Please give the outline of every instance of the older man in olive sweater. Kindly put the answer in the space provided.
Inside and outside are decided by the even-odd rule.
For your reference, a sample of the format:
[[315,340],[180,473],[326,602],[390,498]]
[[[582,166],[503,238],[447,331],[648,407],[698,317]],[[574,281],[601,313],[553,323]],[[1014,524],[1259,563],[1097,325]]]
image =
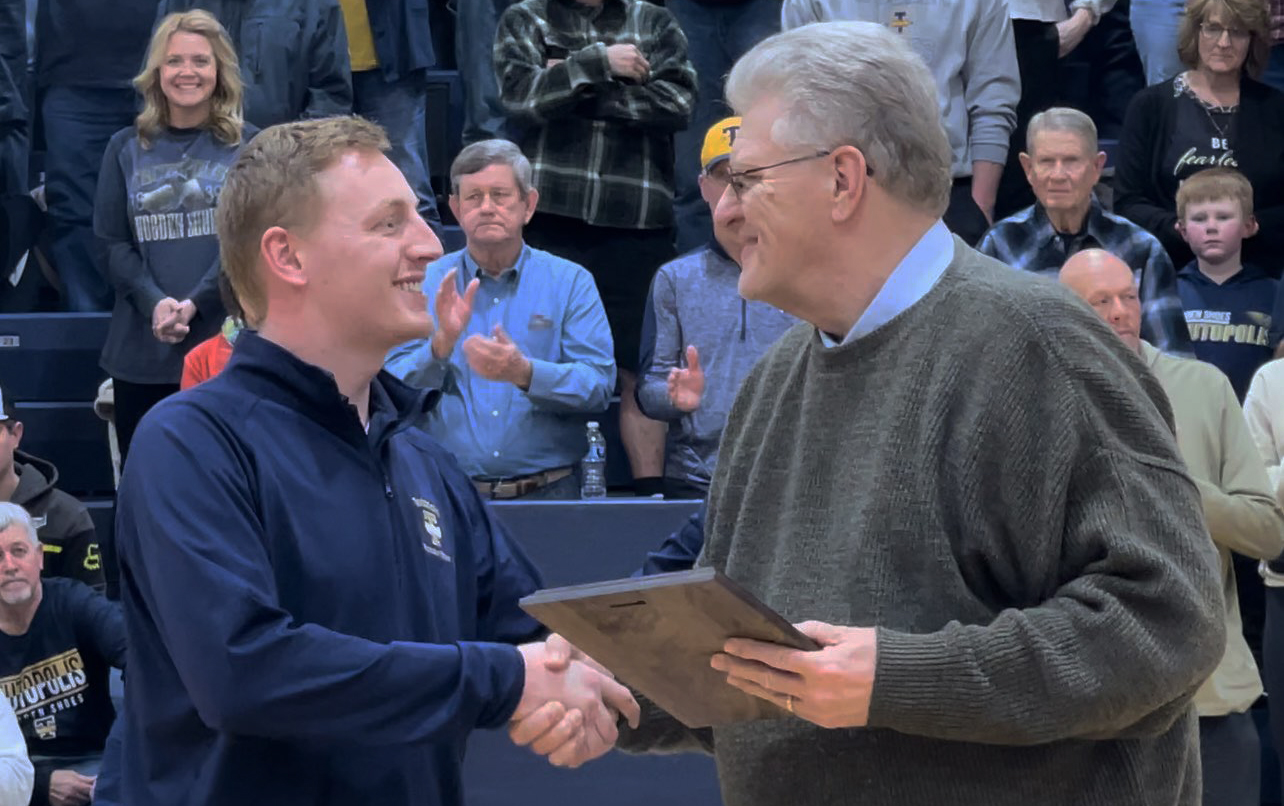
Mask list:
[[727,806],[792,803],[906,806],[952,803],[992,806],[1194,806],[1201,796],[1193,695],[1224,654],[1225,626],[1218,560],[1204,523],[1199,492],[1178,455],[1165,393],[1136,356],[1068,291],[982,257],[946,232],[940,220],[950,189],[950,150],[937,114],[935,88],[926,67],[886,28],[857,22],[803,27],[768,39],[736,64],[727,95],[744,120],[731,157],[731,187],[716,215],[744,214],[741,294],[779,306],[805,320],[781,339],[747,377],[729,416],[708,502],[707,543],[697,564],[721,569],[822,644],[814,653],[735,638],[710,660],[734,686],[780,706],[782,719],[715,727],[711,737],[695,735],[653,708],[623,741],[629,749],[713,748]]

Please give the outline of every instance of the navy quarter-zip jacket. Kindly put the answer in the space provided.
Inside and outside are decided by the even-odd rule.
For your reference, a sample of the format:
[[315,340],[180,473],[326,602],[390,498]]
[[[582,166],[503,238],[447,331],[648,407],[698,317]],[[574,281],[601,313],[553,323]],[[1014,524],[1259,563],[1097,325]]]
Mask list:
[[524,681],[523,663],[513,644],[539,636],[539,625],[519,610],[516,600],[540,587],[537,570],[491,515],[454,459],[411,422],[431,405],[430,393],[415,392],[383,372],[372,383],[369,434],[329,374],[250,332],[241,335],[226,370],[213,380],[163,401],[145,418],[137,433],[119,495],[117,531],[129,649],[119,800],[132,806],[375,805],[462,805],[461,760],[469,731],[505,725],[519,701]]

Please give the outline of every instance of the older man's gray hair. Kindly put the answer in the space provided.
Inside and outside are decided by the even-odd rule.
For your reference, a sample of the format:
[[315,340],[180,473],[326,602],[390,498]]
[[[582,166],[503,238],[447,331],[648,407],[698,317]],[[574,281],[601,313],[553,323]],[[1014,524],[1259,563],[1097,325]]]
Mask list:
[[933,215],[942,215],[948,205],[952,183],[952,151],[942,124],[937,87],[929,69],[902,39],[880,24],[860,22],[826,22],[807,25],[767,38],[738,61],[728,78],[726,96],[739,115],[758,101],[776,98],[787,101],[786,113],[771,131],[774,142],[783,147],[830,149],[849,144],[860,149],[873,173],[873,180],[896,199]]
[[22,506],[9,502],[0,502],[0,533],[15,525],[25,531],[33,546],[37,546],[39,542],[36,527],[31,516]]
[[1099,150],[1097,129],[1090,116],[1077,109],[1062,107],[1052,107],[1033,116],[1027,126],[1026,135],[1026,153],[1033,153],[1033,143],[1037,135],[1044,132],[1070,133],[1077,136],[1091,154],[1096,154]]
[[463,148],[452,164],[450,175],[453,194],[458,196],[462,177],[477,173],[493,165],[506,165],[512,169],[520,193],[525,197],[533,187],[532,168],[529,161],[516,144],[504,139],[490,139],[473,143]]

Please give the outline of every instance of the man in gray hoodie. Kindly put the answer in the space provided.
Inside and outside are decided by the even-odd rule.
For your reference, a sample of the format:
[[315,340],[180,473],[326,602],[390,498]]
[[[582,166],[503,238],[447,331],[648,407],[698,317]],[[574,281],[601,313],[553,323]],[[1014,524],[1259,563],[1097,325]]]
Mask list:
[[839,21],[863,21],[885,25],[914,49],[931,70],[937,86],[939,108],[953,154],[951,169],[954,181],[944,224],[974,247],[993,221],[999,184],[1007,156],[1010,138],[1016,124],[1021,88],[1013,29],[1006,3],[998,0],[784,0],[781,24],[786,31],[812,22]]
[[44,554],[43,575],[47,577],[66,577],[78,580],[100,591],[104,589],[104,575],[96,530],[86,507],[71,495],[57,488],[58,472],[53,463],[18,450],[23,434],[23,425],[15,416],[14,408],[4,389],[0,387],[0,502],[11,502],[22,506],[32,517]]
[[[760,357],[798,319],[766,303],[745,301],[738,293],[741,218],[733,215],[727,223],[715,221],[713,241],[662,266],[653,281],[643,322],[641,377],[636,393],[639,407],[649,418],[669,422],[664,494],[669,498],[705,498],[715,465],[721,433],[740,383]],[[711,212],[724,194],[730,169],[728,159],[741,119],[733,117],[716,122],[706,133],[701,154],[700,191]]]

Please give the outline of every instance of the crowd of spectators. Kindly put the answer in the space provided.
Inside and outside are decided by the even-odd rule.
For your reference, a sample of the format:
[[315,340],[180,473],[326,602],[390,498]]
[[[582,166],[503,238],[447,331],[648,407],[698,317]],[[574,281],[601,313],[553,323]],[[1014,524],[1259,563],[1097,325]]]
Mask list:
[[[703,500],[714,474],[723,426],[749,370],[798,320],[777,307],[740,298],[742,226],[736,206],[719,204],[829,151],[732,171],[730,155],[741,124],[723,100],[723,79],[739,57],[771,34],[817,22],[859,20],[888,26],[930,68],[952,159],[946,227],[965,243],[1011,267],[1062,281],[1111,322],[1155,373],[1175,407],[1181,453],[1198,481],[1243,494],[1280,516],[1280,357],[1284,343],[1284,0],[666,0],[458,0],[453,55],[433,45],[430,0],[0,0],[0,310],[111,311],[100,366],[114,387],[114,426],[124,464],[139,422],[157,402],[213,376],[266,312],[228,281],[214,220],[227,172],[259,130],[290,121],[356,113],[387,131],[389,157],[413,190],[418,215],[442,241],[457,226],[463,247],[426,256],[422,293],[437,330],[387,353],[386,370],[408,384],[440,393],[419,425],[454,456],[484,498],[578,498],[587,421],[601,418],[614,401],[635,495]],[[24,505],[31,518],[0,510],[0,564],[29,581],[37,605],[0,596],[0,683],[17,685],[32,664],[67,664],[62,637],[12,649],[5,643],[56,611],[91,624],[93,682],[79,707],[93,709],[88,755],[100,754],[111,721],[100,678],[118,659],[117,625],[100,612],[103,564],[87,514],[57,489],[58,469],[17,449],[24,430],[0,389],[0,500]],[[1206,515],[1223,563],[1232,646],[1198,701],[1203,717],[1244,714],[1263,690],[1283,696],[1284,618],[1284,547],[1206,502]],[[95,765],[58,750],[56,725],[18,709],[35,769],[35,802],[87,803]],[[449,114],[428,100],[428,70],[452,56],[462,84],[462,147],[447,169],[429,164],[427,121]],[[1258,775],[1225,762],[1257,745],[1239,719],[1230,728],[1203,722],[1216,782]],[[1209,803],[1248,803],[1255,793],[1230,786]],[[683,543],[698,552],[704,514],[688,523]],[[1284,746],[1284,709],[1272,714],[1277,746]],[[40,571],[62,580],[39,592]]]

